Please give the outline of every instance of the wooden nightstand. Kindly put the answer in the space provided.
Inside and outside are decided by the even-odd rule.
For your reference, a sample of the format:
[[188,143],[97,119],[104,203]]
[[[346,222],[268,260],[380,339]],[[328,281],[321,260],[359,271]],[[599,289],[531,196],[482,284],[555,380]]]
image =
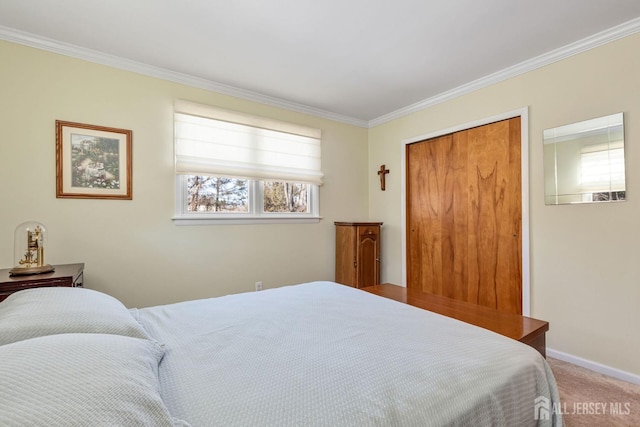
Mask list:
[[83,275],[84,263],[74,264],[54,265],[55,271],[53,272],[41,274],[17,276],[9,276],[10,269],[4,269],[0,270],[0,302],[13,293],[25,289],[41,287],[54,287],[58,286],[69,287],[83,287]]

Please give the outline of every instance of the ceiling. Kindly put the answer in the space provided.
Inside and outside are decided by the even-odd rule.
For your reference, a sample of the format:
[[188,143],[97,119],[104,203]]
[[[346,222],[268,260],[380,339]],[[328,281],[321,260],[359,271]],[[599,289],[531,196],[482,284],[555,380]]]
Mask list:
[[533,58],[560,59],[562,49],[590,46],[585,39],[596,45],[603,37],[593,36],[608,32],[620,37],[640,30],[640,0],[385,0],[201,0],[113,0],[105,1],[69,0],[0,0],[0,38],[32,45],[175,80],[182,80],[245,98],[313,113],[364,126],[477,81],[481,81],[527,64],[533,67],[546,64]]

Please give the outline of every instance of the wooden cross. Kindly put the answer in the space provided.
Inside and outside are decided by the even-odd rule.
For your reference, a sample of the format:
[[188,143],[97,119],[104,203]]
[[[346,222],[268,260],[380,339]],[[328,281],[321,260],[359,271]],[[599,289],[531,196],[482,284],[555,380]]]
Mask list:
[[384,191],[385,191],[385,181],[386,173],[387,175],[390,171],[387,169],[385,169],[385,165],[384,164],[380,166],[380,170],[376,173],[380,176],[380,180],[381,190]]

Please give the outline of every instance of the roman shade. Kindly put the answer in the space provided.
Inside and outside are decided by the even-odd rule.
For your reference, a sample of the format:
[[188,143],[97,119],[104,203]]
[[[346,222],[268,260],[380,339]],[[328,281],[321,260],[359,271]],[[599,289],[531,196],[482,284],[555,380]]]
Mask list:
[[307,183],[317,185],[322,185],[321,156],[321,130],[217,108],[182,100],[176,100],[174,108],[175,136],[175,166],[176,174],[221,176],[261,180],[270,180]]
[[580,157],[581,175],[580,177],[583,191],[593,192],[606,191],[625,191],[625,175],[624,152],[623,141],[617,141],[612,143],[599,144],[587,146],[582,148]]

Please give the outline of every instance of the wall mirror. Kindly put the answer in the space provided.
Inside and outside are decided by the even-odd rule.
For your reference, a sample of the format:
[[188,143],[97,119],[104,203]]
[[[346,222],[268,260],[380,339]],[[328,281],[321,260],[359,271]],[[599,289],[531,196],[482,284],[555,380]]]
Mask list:
[[625,200],[625,173],[623,112],[607,116],[544,130],[543,136],[544,150],[545,203],[548,205],[621,201]]

